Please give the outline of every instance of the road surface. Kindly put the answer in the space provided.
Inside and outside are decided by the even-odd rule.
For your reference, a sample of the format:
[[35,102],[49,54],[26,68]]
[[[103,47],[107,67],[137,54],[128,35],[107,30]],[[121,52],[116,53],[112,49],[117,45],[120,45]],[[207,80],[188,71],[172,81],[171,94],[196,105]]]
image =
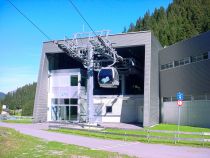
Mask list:
[[126,154],[131,156],[135,156],[143,158],[210,158],[210,148],[200,148],[181,146],[174,146],[158,144],[151,144],[136,142],[127,142],[115,140],[109,140],[94,138],[92,138],[81,136],[51,132],[42,129],[47,129],[49,125],[45,124],[18,124],[6,123],[0,122],[0,126],[12,128],[24,134],[30,135],[36,137],[41,138],[48,141],[55,141],[70,144],[82,146],[90,148],[94,150],[103,150],[113,152],[117,152],[122,154]]

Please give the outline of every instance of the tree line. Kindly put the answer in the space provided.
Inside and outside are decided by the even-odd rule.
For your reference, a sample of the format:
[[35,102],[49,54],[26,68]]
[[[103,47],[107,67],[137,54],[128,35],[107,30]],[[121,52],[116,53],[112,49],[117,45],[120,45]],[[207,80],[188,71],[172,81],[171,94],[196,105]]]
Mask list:
[[7,105],[10,110],[17,110],[22,109],[22,116],[32,116],[33,112],[34,102],[36,87],[37,84],[35,83],[31,83],[33,84],[28,84],[22,87],[18,88],[14,91],[7,93],[4,99],[0,101],[0,106],[2,109],[2,105]]
[[210,0],[175,0],[165,9],[164,7],[156,8],[151,15],[148,10],[143,17],[138,18],[135,24],[131,22],[128,29],[124,28],[123,32],[131,32],[140,31],[151,30],[158,39],[163,46],[167,46],[175,43],[182,40],[187,39],[206,31],[210,30]]

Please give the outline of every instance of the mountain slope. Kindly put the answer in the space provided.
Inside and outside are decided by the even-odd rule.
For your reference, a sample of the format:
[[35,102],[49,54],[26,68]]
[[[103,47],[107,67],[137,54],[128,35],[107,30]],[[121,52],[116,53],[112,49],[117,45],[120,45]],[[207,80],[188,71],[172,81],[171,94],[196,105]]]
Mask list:
[[2,92],[0,92],[0,100],[4,99],[4,98],[6,94],[5,94]]
[[[210,30],[210,0],[175,0],[165,9],[162,7],[158,8],[160,9],[155,9],[153,13],[151,15],[149,11],[145,13],[144,17],[139,17],[139,19],[137,19],[136,24],[131,23],[127,31],[129,32],[134,31],[152,30],[155,35],[163,46],[168,45],[170,45],[182,40],[192,37],[206,31]],[[126,31],[125,27],[123,32],[127,32]]]

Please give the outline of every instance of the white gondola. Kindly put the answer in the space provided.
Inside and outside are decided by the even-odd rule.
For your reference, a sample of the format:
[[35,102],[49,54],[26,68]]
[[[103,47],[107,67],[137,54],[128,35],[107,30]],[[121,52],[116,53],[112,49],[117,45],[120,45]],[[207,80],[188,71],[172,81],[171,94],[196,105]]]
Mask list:
[[116,68],[112,67],[104,67],[106,68],[101,68],[101,69],[98,74],[98,82],[100,86],[100,87],[107,88],[117,88],[115,87],[119,86],[119,76],[117,71]]

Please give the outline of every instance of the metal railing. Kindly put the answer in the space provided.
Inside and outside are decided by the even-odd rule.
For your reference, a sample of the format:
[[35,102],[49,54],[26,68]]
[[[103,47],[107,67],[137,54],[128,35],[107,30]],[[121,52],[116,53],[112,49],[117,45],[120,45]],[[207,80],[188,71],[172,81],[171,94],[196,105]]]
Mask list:
[[[84,131],[91,133],[100,134],[104,135],[105,139],[109,135],[121,136],[125,141],[127,138],[131,138],[133,137],[137,138],[141,138],[145,139],[148,143],[153,140],[158,140],[160,141],[167,140],[171,141],[175,144],[179,143],[180,141],[195,142],[201,143],[202,146],[205,146],[205,142],[206,143],[210,142],[210,132],[184,132],[160,130],[140,129],[139,128],[139,132],[143,132],[140,134],[129,134],[125,129],[124,133],[121,133],[104,131],[101,129],[105,129],[105,127],[100,126],[96,126],[81,124],[64,123],[61,123],[57,124],[49,124],[49,129],[64,129]],[[98,130],[94,129],[96,128],[100,129]],[[196,138],[194,137],[195,135],[197,136]],[[80,128],[77,127],[80,126]],[[191,138],[190,135],[192,136]]]

